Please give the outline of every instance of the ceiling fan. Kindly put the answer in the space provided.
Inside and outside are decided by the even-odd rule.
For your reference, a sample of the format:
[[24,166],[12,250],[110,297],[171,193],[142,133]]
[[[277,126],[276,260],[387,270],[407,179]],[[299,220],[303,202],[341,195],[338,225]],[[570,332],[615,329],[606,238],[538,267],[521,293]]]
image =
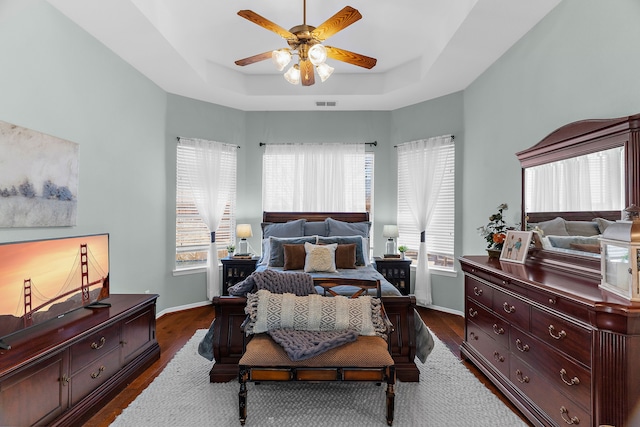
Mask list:
[[272,58],[280,72],[291,60],[292,55],[298,55],[298,63],[294,64],[284,75],[285,79],[294,85],[301,82],[303,86],[310,86],[315,83],[314,68],[323,82],[331,75],[334,69],[325,63],[326,57],[369,69],[373,68],[378,61],[374,58],[334,47],[321,45],[323,41],[362,18],[359,11],[349,6],[345,7],[319,26],[315,27],[306,24],[306,0],[303,0],[303,24],[295,26],[288,31],[280,26],[250,10],[240,10],[238,15],[281,36],[287,41],[289,47],[262,53],[246,58],[235,61],[235,65],[244,66]]

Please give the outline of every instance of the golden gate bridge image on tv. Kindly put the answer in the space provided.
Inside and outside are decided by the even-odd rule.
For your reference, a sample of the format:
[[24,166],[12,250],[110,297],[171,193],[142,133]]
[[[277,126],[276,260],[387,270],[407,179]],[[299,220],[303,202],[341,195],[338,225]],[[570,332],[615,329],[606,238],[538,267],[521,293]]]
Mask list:
[[[86,243],[80,243],[78,251],[69,268],[67,279],[54,290],[55,284],[46,283],[38,283],[30,277],[24,278],[22,291],[17,302],[15,315],[5,314],[0,316],[0,338],[17,331],[63,315],[78,308],[90,306],[109,296],[108,256],[104,258],[105,266],[101,266]],[[53,289],[55,294],[50,295]],[[66,260],[72,260],[69,256]]]

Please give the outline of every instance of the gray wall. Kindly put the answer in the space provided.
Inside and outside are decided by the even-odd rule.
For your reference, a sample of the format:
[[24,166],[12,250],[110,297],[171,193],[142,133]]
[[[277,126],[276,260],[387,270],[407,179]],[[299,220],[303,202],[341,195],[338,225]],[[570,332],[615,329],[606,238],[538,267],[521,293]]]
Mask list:
[[[0,229],[0,242],[110,232],[112,243],[111,283],[113,292],[159,292],[159,310],[204,302],[206,297],[204,273],[176,277],[172,274],[175,232],[175,145],[177,136],[213,139],[240,145],[238,177],[238,222],[250,222],[258,232],[261,212],[261,142],[377,141],[375,176],[375,230],[394,219],[396,199],[395,143],[452,132],[457,139],[456,255],[482,253],[485,245],[476,231],[501,202],[509,202],[508,218],[514,223],[519,217],[519,166],[514,153],[532,145],[559,126],[578,119],[622,116],[640,112],[640,56],[638,52],[640,4],[637,0],[566,0],[463,92],[389,112],[244,112],[165,93],[42,0],[3,1],[0,7],[0,120],[80,143],[80,192],[76,228]],[[452,277],[434,276],[434,304],[456,311],[463,311],[462,276]],[[381,249],[384,240],[376,232],[373,245]],[[251,246],[259,248],[257,232]]]

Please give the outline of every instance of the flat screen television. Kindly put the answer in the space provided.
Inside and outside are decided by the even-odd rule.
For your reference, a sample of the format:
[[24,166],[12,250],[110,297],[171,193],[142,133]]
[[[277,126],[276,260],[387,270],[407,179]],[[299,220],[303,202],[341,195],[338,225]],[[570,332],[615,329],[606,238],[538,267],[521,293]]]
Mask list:
[[98,234],[82,236],[20,242],[0,243],[0,347],[9,348],[4,339],[11,335],[50,320],[62,317],[69,312],[86,307],[98,307],[108,305],[100,302],[109,297],[109,234]]

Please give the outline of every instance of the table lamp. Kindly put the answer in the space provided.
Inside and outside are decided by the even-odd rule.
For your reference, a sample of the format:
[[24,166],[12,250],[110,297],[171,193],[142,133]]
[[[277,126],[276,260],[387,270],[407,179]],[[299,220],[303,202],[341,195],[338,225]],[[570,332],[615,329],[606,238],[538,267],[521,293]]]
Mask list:
[[385,255],[396,255],[396,245],[394,239],[399,236],[398,229],[397,225],[383,225],[383,237],[386,237],[387,239],[385,251]]
[[240,239],[238,243],[238,255],[248,255],[248,243],[246,239],[248,237],[252,237],[252,231],[251,224],[238,224],[236,228],[236,236]]

